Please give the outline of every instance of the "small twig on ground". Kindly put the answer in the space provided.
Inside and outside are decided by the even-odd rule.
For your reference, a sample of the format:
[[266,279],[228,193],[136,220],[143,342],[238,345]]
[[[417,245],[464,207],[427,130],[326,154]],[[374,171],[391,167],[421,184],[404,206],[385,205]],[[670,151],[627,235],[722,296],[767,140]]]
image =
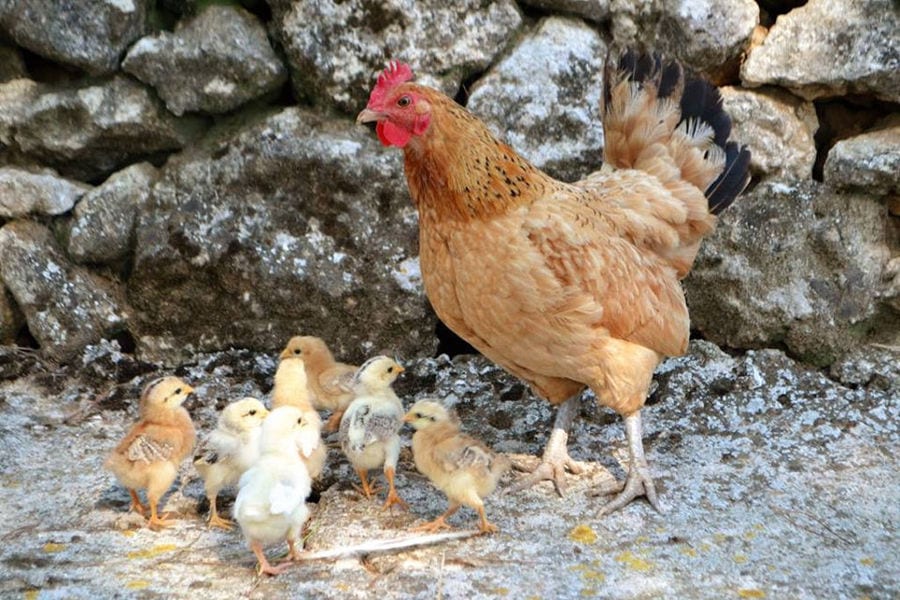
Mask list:
[[374,540],[346,547],[304,552],[298,557],[298,561],[327,560],[345,558],[377,553],[399,551],[439,543],[472,537],[482,534],[477,530],[466,530],[454,532],[423,535],[417,535],[385,540]]

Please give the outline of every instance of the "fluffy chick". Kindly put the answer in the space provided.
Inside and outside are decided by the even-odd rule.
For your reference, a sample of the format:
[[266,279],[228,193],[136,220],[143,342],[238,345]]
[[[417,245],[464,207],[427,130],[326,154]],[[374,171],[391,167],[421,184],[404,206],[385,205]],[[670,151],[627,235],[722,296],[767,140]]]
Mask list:
[[495,453],[479,440],[460,432],[458,421],[447,409],[437,402],[424,400],[416,403],[404,417],[404,421],[410,424],[416,431],[413,437],[413,454],[417,469],[429,478],[435,486],[447,495],[450,505],[447,511],[436,519],[414,529],[433,532],[443,528],[451,528],[445,521],[463,505],[476,509],[480,517],[480,530],[484,533],[494,533],[499,529],[486,519],[483,498],[493,492],[500,478],[511,464],[506,457]]
[[195,455],[194,466],[203,478],[207,498],[210,505],[209,526],[230,530],[233,526],[232,522],[219,516],[216,504],[217,494],[224,488],[236,484],[243,473],[255,462],[259,455],[259,441],[262,423],[269,412],[257,398],[248,397],[228,404],[219,416],[217,427],[204,439]]
[[[291,344],[289,343],[287,348],[281,353],[279,365],[275,374],[271,402],[273,409],[283,406],[293,406],[301,410],[310,420],[315,410],[309,390],[305,361],[300,355],[289,351]],[[327,447],[321,440],[310,455],[301,457],[310,475],[314,479],[320,475],[324,468],[327,456]],[[317,414],[315,420],[322,423]]]
[[388,356],[377,356],[370,359],[361,366],[354,377],[354,389],[356,396],[344,413],[340,424],[339,437],[342,449],[362,481],[361,491],[368,499],[377,491],[368,479],[368,471],[382,466],[389,485],[389,490],[383,509],[397,504],[406,509],[406,503],[397,495],[394,483],[394,477],[400,450],[399,431],[402,427],[403,405],[390,386],[404,368]]
[[[292,406],[283,406],[272,410],[263,423],[260,438],[260,457],[240,478],[239,490],[234,507],[234,515],[259,563],[262,574],[276,575],[287,568],[289,562],[298,558],[298,553],[295,545],[310,514],[305,501],[311,490],[311,479],[300,457],[309,456],[320,439],[318,414],[309,413]],[[283,539],[287,541],[289,548],[288,561],[278,566],[271,566],[264,554],[263,545],[277,542]]]
[[140,502],[137,490],[146,488],[150,514],[147,526],[154,528],[170,526],[174,521],[159,516],[157,511],[160,499],[175,480],[180,463],[189,456],[195,443],[196,433],[189,414],[181,405],[194,389],[177,377],[169,376],[154,380],[144,388],[140,402],[140,418],[105,461],[105,465],[128,490],[132,500],[130,508],[145,516],[148,508]]
[[326,423],[324,429],[329,432],[337,430],[344,412],[353,399],[353,379],[358,367],[352,365],[336,362],[329,348],[321,338],[310,336],[296,336],[291,338],[281,355],[282,360],[289,356],[302,357],[305,365],[311,402],[318,410],[331,410],[332,414]]

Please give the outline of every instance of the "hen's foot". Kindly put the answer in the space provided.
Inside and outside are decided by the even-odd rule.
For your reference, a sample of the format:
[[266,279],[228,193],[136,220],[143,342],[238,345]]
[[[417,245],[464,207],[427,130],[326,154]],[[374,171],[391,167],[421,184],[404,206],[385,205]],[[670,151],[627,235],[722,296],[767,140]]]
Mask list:
[[529,488],[542,481],[548,480],[552,481],[557,492],[562,498],[567,491],[566,476],[566,471],[576,474],[581,474],[584,468],[570,457],[567,450],[568,432],[578,411],[578,397],[572,397],[559,407],[552,433],[545,448],[540,465],[529,475],[524,477],[506,489],[505,493],[510,494]]
[[[639,411],[625,418],[625,430],[629,445],[630,457],[629,469],[623,489],[617,494],[615,498],[601,508],[599,516],[605,516],[625,506],[637,497],[645,496],[653,508],[662,513],[655,488],[643,450],[641,417]],[[596,495],[604,494],[601,492]]]

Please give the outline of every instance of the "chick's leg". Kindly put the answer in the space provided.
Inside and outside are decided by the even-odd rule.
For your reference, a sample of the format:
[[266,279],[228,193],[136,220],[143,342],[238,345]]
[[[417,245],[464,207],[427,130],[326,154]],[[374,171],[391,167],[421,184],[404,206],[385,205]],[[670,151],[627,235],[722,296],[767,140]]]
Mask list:
[[507,489],[505,493],[514,493],[533,486],[537,483],[546,480],[552,481],[559,496],[565,496],[567,486],[565,482],[565,473],[567,469],[575,474],[580,474],[584,469],[569,457],[567,449],[568,434],[579,407],[579,396],[573,396],[559,407],[550,438],[547,443],[539,466],[529,475],[521,479]]
[[394,505],[399,505],[404,510],[408,509],[407,503],[400,498],[396,491],[394,482],[395,468],[388,466],[383,470],[387,479],[389,487],[389,491],[385,502],[381,510],[385,510]]
[[356,469],[361,481],[361,486],[354,486],[357,490],[364,495],[367,499],[371,499],[372,496],[380,490],[370,481],[369,481],[367,469]]
[[142,516],[146,516],[147,508],[141,501],[136,491],[132,489],[128,489],[131,498],[131,502],[129,510],[133,510]]
[[409,530],[419,532],[433,533],[443,529],[452,529],[452,526],[446,523],[446,519],[453,515],[460,508],[460,504],[452,502],[446,512],[434,520],[419,526],[414,527]]
[[642,438],[642,425],[640,411],[624,417],[626,436],[628,441],[630,458],[629,463],[629,468],[624,487],[620,493],[600,510],[600,517],[609,514],[623,507],[639,496],[645,495],[650,503],[657,511],[661,511],[655,488],[644,453]]
[[281,573],[290,566],[290,562],[283,563],[277,566],[272,566],[268,561],[264,553],[261,542],[254,540],[250,542],[250,547],[257,559],[259,567],[259,574],[276,575]]
[[323,430],[326,432],[333,432],[339,429],[342,418],[345,411],[342,409],[336,409],[330,416],[323,426]]
[[219,516],[216,505],[217,495],[209,495],[208,499],[210,506],[210,515],[208,523],[209,528],[217,527],[229,531],[233,529],[234,523],[229,520]]

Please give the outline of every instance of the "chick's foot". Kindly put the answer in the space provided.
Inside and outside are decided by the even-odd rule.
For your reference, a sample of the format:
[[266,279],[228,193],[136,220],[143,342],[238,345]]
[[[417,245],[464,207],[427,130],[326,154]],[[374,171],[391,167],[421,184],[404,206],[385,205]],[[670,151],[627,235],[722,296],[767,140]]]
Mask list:
[[567,450],[568,432],[577,413],[578,407],[578,397],[572,397],[560,406],[550,438],[546,446],[539,466],[529,475],[521,479],[506,489],[505,494],[511,494],[529,488],[542,481],[548,480],[552,481],[558,494],[563,498],[567,490],[566,477],[566,470],[577,475],[583,472],[584,468],[570,457]]

